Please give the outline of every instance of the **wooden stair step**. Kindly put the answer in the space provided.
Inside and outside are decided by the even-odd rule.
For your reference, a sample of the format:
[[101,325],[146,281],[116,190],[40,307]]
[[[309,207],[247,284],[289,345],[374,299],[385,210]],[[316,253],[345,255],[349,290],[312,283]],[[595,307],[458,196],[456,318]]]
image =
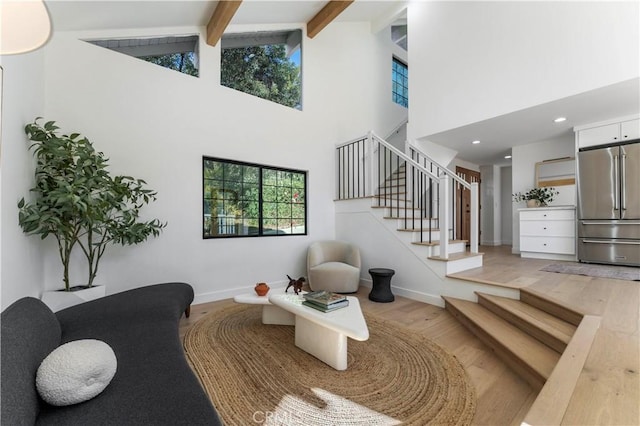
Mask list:
[[431,256],[427,258],[431,260],[444,261],[451,261],[458,260],[471,257],[483,256],[485,254],[483,253],[459,252],[461,253],[450,253],[447,259],[440,256]]
[[421,209],[420,208],[416,208],[397,206],[372,206],[372,208],[388,208],[393,209],[406,210],[421,211]]
[[402,201],[411,201],[411,199],[408,199],[400,197],[396,197],[395,195],[406,195],[406,193],[395,193],[394,195],[386,194],[387,195],[381,194],[377,194],[372,196],[372,198],[377,198],[381,199],[394,200],[400,199]]
[[445,308],[481,340],[491,348],[502,360],[526,380],[537,390],[541,389],[561,356],[557,352],[498,316],[476,303],[464,300],[448,297],[442,297],[445,301]]
[[561,354],[565,349],[575,331],[577,327],[557,317],[519,300],[482,293],[476,292],[479,304],[540,341]]
[[[415,245],[428,246],[436,246],[440,245],[440,241],[439,240],[435,240],[431,242],[422,241],[424,242],[412,242],[411,244]],[[450,238],[449,243],[450,244],[465,243],[469,241],[467,240],[455,240],[457,239],[451,240]]]
[[568,322],[576,326],[580,325],[585,313],[575,309],[568,307],[563,303],[554,299],[551,297],[528,288],[520,288],[520,300],[539,309],[551,314]]
[[441,229],[437,228],[400,228],[396,230],[400,232],[418,232],[422,231],[423,232],[438,231]]

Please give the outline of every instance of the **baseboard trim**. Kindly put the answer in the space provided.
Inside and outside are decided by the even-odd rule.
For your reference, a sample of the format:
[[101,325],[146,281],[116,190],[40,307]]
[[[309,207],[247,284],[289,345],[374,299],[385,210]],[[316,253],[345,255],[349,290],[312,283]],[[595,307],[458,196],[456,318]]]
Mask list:
[[417,301],[433,305],[444,308],[444,300],[438,295],[434,295],[427,293],[406,289],[401,287],[393,286],[392,284],[391,288],[393,293],[396,295],[411,299]]

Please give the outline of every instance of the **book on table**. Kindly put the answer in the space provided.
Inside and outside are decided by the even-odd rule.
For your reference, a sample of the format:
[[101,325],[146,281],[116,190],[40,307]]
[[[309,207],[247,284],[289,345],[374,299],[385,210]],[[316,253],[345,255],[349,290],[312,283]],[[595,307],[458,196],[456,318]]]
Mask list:
[[320,304],[307,300],[302,302],[303,305],[317,310],[325,313],[334,311],[348,306],[349,302],[346,298],[345,300],[338,302],[332,304],[328,306]]
[[304,294],[303,296],[305,300],[316,304],[321,306],[328,307],[338,303],[344,302],[348,302],[346,296],[323,290],[319,291],[315,291]]

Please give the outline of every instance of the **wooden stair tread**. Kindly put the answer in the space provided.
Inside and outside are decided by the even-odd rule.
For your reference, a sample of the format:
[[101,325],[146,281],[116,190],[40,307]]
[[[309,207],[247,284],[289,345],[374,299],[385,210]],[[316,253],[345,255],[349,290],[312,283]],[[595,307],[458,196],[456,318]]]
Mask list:
[[535,388],[540,388],[551,374],[560,357],[560,354],[531,336],[494,314],[477,303],[449,297],[443,297],[448,305],[461,314],[456,316],[459,320],[461,315],[472,325],[471,330],[482,340],[503,357],[505,361],[517,370],[521,368],[525,370],[525,377]]
[[486,279],[481,277],[477,277],[469,274],[471,273],[484,271],[483,267],[469,269],[464,271],[451,274],[447,274],[447,277],[459,280],[482,284],[500,287],[516,289],[520,289],[525,286],[529,285],[529,283],[515,282],[500,282]]
[[[438,218],[436,217],[432,217],[431,219],[422,217],[413,217],[412,215],[402,216],[395,216],[391,215],[393,216],[385,216],[382,218],[387,219],[397,219],[410,221],[409,220],[421,221],[419,220],[427,221],[432,220],[430,221],[438,222]],[[395,212],[391,212],[392,214]],[[382,207],[384,206],[379,206]]]
[[557,364],[552,374],[548,379],[530,408],[522,424],[531,425],[560,425],[566,413],[574,394],[582,372],[601,324],[601,316],[585,315]]
[[[435,240],[431,242],[412,242],[411,244],[415,245],[430,246],[436,246],[440,245],[440,241],[439,240]],[[452,244],[462,243],[466,243],[469,241],[467,240],[449,240],[449,243]]]
[[394,193],[393,195],[387,194],[377,194],[372,196],[372,198],[375,198],[387,200],[391,200],[396,201],[396,200],[407,201],[409,202],[413,200],[405,198],[400,197],[396,197],[396,195],[402,195],[406,194],[405,192],[401,192],[399,193]]
[[419,211],[422,209],[418,208],[414,208],[398,206],[372,206],[372,208],[386,208],[404,210],[410,210]]
[[476,292],[480,304],[511,323],[549,346],[558,352],[562,353],[571,339],[577,327],[557,317],[519,300],[502,297],[484,293]]
[[529,288],[520,288],[520,300],[528,304],[536,307],[568,322],[576,326],[580,325],[585,313],[567,306],[563,303],[546,294],[540,293]]
[[448,257],[449,258],[443,258],[440,256],[431,256],[427,258],[431,260],[444,261],[451,261],[480,256],[481,256],[485,255],[483,253],[459,252],[461,253],[450,253]]

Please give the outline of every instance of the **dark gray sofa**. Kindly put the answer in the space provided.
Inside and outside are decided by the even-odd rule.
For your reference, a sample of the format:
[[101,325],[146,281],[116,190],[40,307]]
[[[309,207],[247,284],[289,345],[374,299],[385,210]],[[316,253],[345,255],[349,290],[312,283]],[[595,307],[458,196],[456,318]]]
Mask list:
[[[219,417],[186,360],[179,337],[179,319],[193,300],[193,288],[185,283],[167,283],[138,288],[85,303],[54,313],[38,299],[27,297],[17,301],[1,313],[1,412],[0,423],[7,426],[35,425],[221,425]],[[90,400],[79,404],[63,407],[50,406],[39,397],[35,387],[36,372],[41,362],[50,352],[63,343],[88,338],[102,340],[111,346],[117,358],[117,371],[112,381],[102,393]]]

